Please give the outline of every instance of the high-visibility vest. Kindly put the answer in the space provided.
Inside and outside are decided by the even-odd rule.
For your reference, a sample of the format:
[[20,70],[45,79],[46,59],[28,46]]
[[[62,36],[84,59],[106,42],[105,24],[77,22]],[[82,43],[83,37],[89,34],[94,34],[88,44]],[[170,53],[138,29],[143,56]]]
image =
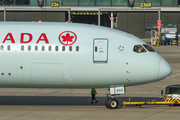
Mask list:
[[95,88],[92,88],[91,93],[92,94],[96,94],[96,92]]

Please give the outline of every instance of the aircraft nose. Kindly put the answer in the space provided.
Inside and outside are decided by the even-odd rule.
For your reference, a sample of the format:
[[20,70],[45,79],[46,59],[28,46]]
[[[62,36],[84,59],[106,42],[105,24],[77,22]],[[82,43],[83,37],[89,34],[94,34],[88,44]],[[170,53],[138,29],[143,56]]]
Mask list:
[[159,72],[159,79],[162,79],[170,75],[172,71],[171,67],[166,60],[162,57],[160,59]]

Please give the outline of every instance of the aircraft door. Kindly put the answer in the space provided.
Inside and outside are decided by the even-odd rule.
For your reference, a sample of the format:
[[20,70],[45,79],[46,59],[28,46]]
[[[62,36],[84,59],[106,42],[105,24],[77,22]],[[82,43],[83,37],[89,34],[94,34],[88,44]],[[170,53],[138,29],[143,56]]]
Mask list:
[[94,39],[93,44],[94,44],[93,47],[94,47],[93,50],[93,62],[102,62],[107,63],[108,61],[108,39]]

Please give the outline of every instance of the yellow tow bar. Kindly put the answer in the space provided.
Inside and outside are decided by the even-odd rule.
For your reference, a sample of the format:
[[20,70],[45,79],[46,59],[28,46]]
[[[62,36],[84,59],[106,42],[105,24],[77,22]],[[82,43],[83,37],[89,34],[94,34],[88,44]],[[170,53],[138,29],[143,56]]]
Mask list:
[[176,104],[180,104],[180,99],[164,99],[164,101],[156,101],[154,100],[142,102],[131,102],[129,97],[129,102],[124,101],[123,103],[124,107],[126,105],[136,105],[141,107],[143,105],[150,105],[159,104],[164,105],[173,104],[171,105]]

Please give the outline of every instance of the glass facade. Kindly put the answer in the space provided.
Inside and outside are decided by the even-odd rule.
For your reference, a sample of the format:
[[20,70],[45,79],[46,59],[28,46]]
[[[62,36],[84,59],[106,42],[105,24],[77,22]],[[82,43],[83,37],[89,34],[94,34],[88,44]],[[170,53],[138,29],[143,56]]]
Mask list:
[[[30,4],[30,0],[16,0],[16,5],[29,5]],[[13,0],[11,1],[15,2]]]
[[177,6],[178,2],[178,0],[162,0],[162,6]]
[[63,0],[63,6],[78,6],[78,0]]
[[79,6],[95,6],[95,1],[93,0],[79,0]]
[[1,4],[4,5],[13,5],[13,0],[0,0],[0,6]]
[[[51,2],[54,2],[53,0],[46,0],[46,4],[44,5],[49,6],[51,6]],[[60,2],[59,3],[59,6],[62,6],[62,0],[55,0],[55,2]],[[34,1],[34,2],[38,3],[35,1]]]
[[111,0],[96,0],[96,6],[111,6]]
[[36,0],[31,0],[30,3],[31,6],[38,6],[38,4]]
[[[128,0],[44,0],[44,6],[51,6],[51,2],[59,2],[59,5],[62,6],[128,6]],[[180,0],[134,0],[134,5],[135,7],[140,6],[140,2],[152,2],[152,6],[163,6],[167,7],[180,6]],[[37,0],[0,0],[0,6],[31,6],[38,6]]]
[[127,6],[128,5],[128,1],[126,0],[112,0],[112,6]]
[[161,4],[161,0],[145,0],[145,2],[151,2],[152,4],[152,6],[160,6]]
[[137,7],[135,6],[140,6],[140,2],[144,2],[144,0],[134,0],[134,6]]

